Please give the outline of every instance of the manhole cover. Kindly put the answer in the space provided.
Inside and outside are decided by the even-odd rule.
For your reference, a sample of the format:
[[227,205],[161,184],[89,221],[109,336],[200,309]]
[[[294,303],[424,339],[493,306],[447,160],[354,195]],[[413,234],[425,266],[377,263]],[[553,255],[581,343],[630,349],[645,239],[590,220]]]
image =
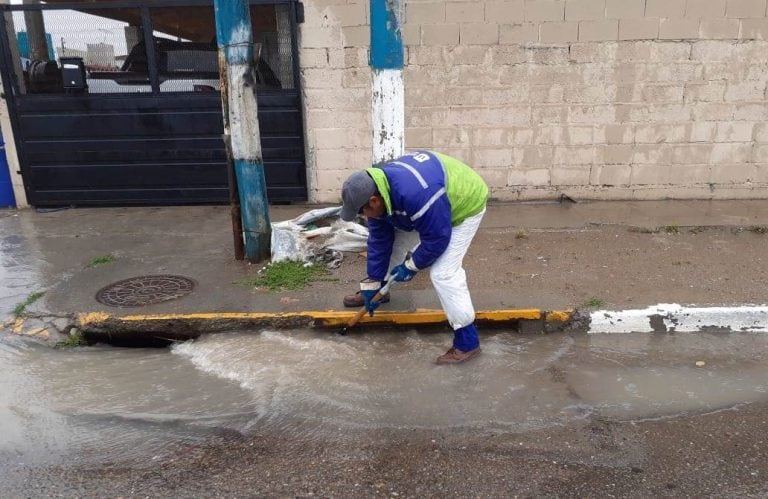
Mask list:
[[192,280],[182,276],[166,275],[151,275],[131,278],[116,282],[101,289],[96,295],[96,300],[108,306],[123,307],[134,307],[154,304],[179,298],[189,294],[194,288],[195,284]]

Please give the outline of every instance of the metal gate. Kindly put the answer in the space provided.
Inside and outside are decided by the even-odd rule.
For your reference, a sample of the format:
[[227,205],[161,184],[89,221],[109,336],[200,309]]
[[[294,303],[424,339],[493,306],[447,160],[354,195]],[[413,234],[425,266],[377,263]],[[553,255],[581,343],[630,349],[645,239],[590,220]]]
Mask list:
[[[49,3],[2,6],[5,23],[0,23],[2,77],[29,203],[39,206],[220,203],[228,200],[227,171],[212,2],[208,0],[163,0],[138,2]],[[269,201],[303,201],[307,198],[303,129],[298,74],[296,38],[297,4],[289,0],[252,3],[251,10],[256,46],[259,119]]]

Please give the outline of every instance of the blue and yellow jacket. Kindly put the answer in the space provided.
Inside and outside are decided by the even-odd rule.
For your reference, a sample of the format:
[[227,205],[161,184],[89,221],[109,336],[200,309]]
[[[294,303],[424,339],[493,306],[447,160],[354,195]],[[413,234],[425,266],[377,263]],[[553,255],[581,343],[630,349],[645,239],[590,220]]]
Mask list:
[[442,154],[429,151],[416,151],[384,164],[366,170],[375,182],[386,206],[386,213],[382,218],[368,220],[369,234],[368,242],[367,275],[372,279],[383,280],[387,273],[394,240],[394,230],[417,231],[420,237],[420,244],[412,256],[413,262],[419,269],[428,268],[444,252],[450,241],[453,226],[459,225],[467,218],[481,213],[485,208],[488,196],[488,188],[480,175],[459,160]]

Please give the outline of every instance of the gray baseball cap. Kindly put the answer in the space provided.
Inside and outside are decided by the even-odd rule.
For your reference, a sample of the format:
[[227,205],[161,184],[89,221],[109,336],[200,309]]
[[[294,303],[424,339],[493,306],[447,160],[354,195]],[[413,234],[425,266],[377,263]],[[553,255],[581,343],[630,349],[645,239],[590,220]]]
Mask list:
[[372,178],[364,171],[359,171],[354,173],[343,183],[342,190],[342,199],[343,203],[340,214],[341,219],[347,221],[353,221],[361,209],[377,191],[376,185]]

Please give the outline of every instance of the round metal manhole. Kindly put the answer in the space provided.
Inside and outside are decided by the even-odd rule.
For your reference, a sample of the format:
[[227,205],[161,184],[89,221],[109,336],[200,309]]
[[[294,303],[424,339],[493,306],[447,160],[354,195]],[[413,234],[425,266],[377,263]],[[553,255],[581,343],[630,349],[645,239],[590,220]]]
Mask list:
[[170,275],[151,275],[131,278],[116,282],[101,289],[96,295],[96,300],[105,305],[117,307],[135,307],[159,303],[179,298],[192,292],[195,285],[194,281],[186,277]]

